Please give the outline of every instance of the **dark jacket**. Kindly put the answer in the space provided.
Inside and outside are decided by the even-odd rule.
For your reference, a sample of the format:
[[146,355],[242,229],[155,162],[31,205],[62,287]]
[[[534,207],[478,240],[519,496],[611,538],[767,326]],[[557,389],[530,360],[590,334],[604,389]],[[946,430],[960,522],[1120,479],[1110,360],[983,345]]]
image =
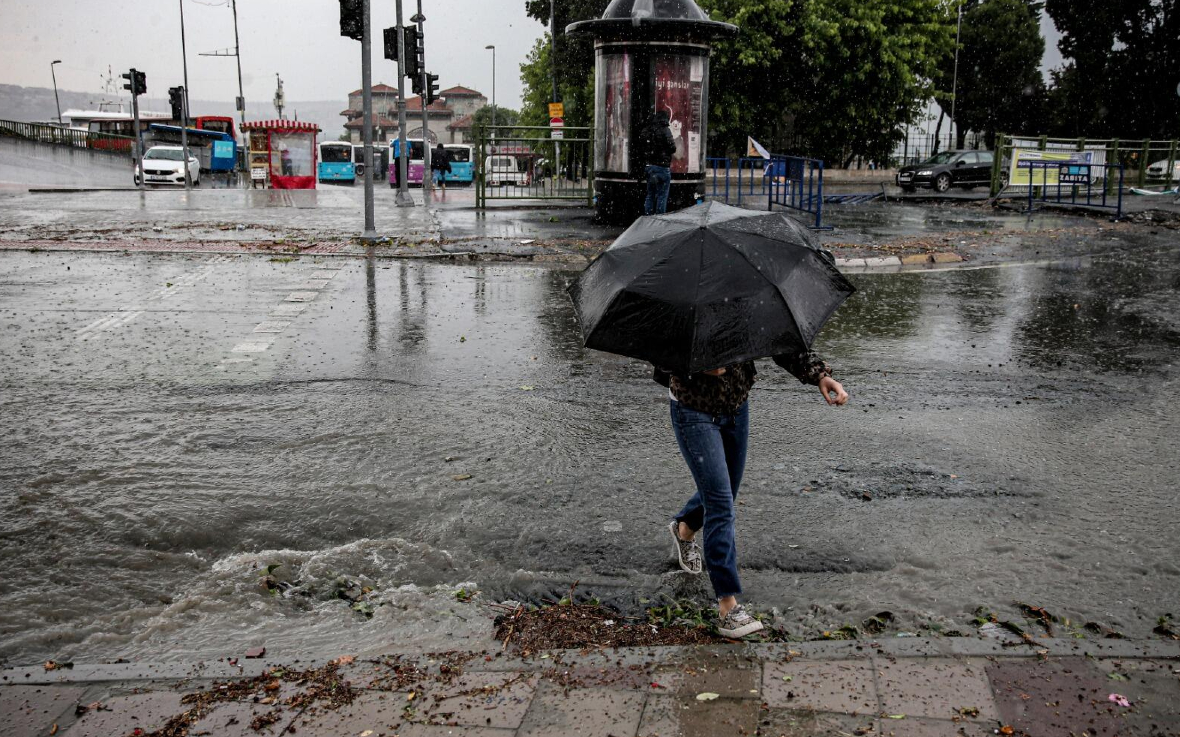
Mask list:
[[443,171],[448,173],[452,172],[449,154],[443,149],[437,148],[432,150],[431,155],[431,171]]
[[[675,375],[658,367],[653,367],[653,380],[662,385],[669,388],[678,401],[693,409],[710,414],[718,415],[735,413],[746,400],[754,383],[757,373],[753,360],[727,367],[726,373],[718,377],[700,373],[684,376]],[[773,361],[805,384],[818,385],[822,376],[832,376],[831,368],[811,350],[802,350],[772,357]]]
[[644,164],[654,166],[669,167],[673,156],[676,150],[676,145],[670,129],[668,111],[658,111],[645,132],[643,142]]

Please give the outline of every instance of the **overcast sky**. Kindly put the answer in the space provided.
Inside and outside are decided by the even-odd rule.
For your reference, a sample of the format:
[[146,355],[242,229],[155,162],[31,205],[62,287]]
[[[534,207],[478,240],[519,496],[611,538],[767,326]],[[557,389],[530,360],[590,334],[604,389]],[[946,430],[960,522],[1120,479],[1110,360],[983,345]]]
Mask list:
[[[190,99],[232,101],[238,92],[234,58],[202,57],[199,53],[234,47],[231,0],[0,0],[0,83],[51,87],[50,61],[62,59],[56,70],[59,89],[101,93],[108,64],[117,75],[132,67],[146,72],[149,92],[160,97],[168,87],[182,84],[179,2],[183,2],[188,57]],[[340,99],[342,109],[348,92],[360,87],[360,43],[339,35],[339,0],[236,0],[246,99],[257,101],[273,98],[276,71],[282,76],[287,101]],[[427,68],[440,76],[440,89],[462,84],[492,96],[492,53],[484,46],[496,44],[496,92],[498,104],[519,109],[521,93],[519,66],[545,27],[525,15],[524,0],[422,0],[427,42]],[[380,28],[396,25],[395,0],[371,0],[375,34],[373,83],[397,84],[394,63],[381,58]],[[406,21],[416,10],[417,0],[403,0]]]

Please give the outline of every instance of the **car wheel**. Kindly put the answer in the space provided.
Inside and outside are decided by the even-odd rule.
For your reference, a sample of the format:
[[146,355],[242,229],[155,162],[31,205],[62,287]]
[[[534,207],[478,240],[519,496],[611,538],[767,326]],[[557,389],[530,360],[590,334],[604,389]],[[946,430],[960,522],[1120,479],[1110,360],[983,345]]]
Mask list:
[[949,174],[944,172],[935,179],[934,186],[935,190],[940,193],[946,193],[951,187],[951,178]]

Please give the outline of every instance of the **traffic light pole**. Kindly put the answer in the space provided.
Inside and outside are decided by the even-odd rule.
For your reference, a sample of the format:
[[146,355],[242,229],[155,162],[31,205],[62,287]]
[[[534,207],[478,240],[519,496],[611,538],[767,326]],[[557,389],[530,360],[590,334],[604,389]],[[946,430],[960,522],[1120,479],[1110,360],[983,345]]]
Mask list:
[[145,179],[146,175],[143,166],[143,160],[142,143],[140,133],[140,123],[138,101],[135,78],[136,71],[131,69],[131,84],[132,88],[131,93],[133,121],[135,161],[135,165],[139,170],[138,187],[141,191],[145,189]]
[[431,159],[432,153],[430,144],[428,102],[429,96],[429,83],[427,69],[425,62],[425,47],[423,26],[424,20],[422,13],[422,0],[417,0],[417,20],[418,42],[419,46],[422,50],[419,59],[419,72],[422,88],[422,93],[420,97],[422,112],[423,143],[424,153],[423,157],[424,165],[423,182],[424,202],[428,202],[430,194],[433,188],[433,177]]
[[396,23],[398,30],[398,128],[399,154],[397,163],[398,169],[398,191],[395,197],[395,204],[399,207],[414,206],[414,202],[408,191],[408,174],[406,128],[407,123],[405,99],[405,80],[404,71],[406,67],[406,56],[409,50],[405,48],[405,40],[402,32],[403,24],[403,13],[402,0],[396,0]]
[[364,230],[361,237],[362,241],[369,242],[376,240],[374,205],[373,160],[373,126],[371,76],[371,33],[370,0],[363,0],[362,69],[363,125],[362,129],[364,170],[363,180],[364,186]]

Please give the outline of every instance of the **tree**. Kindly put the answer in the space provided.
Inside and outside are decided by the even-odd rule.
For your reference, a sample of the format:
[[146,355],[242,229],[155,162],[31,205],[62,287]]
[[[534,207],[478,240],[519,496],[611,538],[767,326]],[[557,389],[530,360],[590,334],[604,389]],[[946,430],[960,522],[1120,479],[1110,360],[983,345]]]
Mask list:
[[473,130],[486,125],[513,126],[521,124],[521,116],[518,111],[500,106],[494,108],[490,105],[485,105],[477,110],[472,116],[472,124]]
[[[746,136],[753,135],[780,152],[805,153],[843,166],[857,155],[884,160],[902,135],[902,126],[913,121],[931,95],[940,60],[953,49],[954,16],[944,0],[697,0],[713,19],[736,23],[739,36],[716,43],[711,60],[709,120],[711,150],[716,156],[745,150]],[[593,48],[588,39],[572,39],[559,32],[557,51],[558,88],[566,99],[566,118],[570,124],[589,124],[593,115]],[[525,118],[529,118],[549,94],[546,44],[540,44],[521,68],[526,88]],[[572,21],[601,17],[608,0],[555,0],[559,30]],[[525,6],[532,17],[548,22],[550,0],[528,0]],[[575,123],[571,108],[582,117]]]
[[1083,137],[1174,138],[1180,116],[1180,99],[1176,88],[1180,80],[1180,9],[1178,0],[1111,0],[1099,3],[1080,3],[1069,0],[1046,0],[1046,10],[1062,35],[1058,45],[1067,62],[1053,74],[1055,83],[1050,98],[1054,133]]
[[956,86],[953,52],[940,65],[936,97],[944,110],[950,112],[953,91],[957,131],[957,146],[963,148],[966,131],[986,132],[987,147],[993,147],[996,133],[1002,131],[1011,133],[1041,130],[1045,86],[1039,67],[1044,53],[1044,41],[1039,30],[1039,3],[1030,3],[1025,0],[968,0],[963,10]]

